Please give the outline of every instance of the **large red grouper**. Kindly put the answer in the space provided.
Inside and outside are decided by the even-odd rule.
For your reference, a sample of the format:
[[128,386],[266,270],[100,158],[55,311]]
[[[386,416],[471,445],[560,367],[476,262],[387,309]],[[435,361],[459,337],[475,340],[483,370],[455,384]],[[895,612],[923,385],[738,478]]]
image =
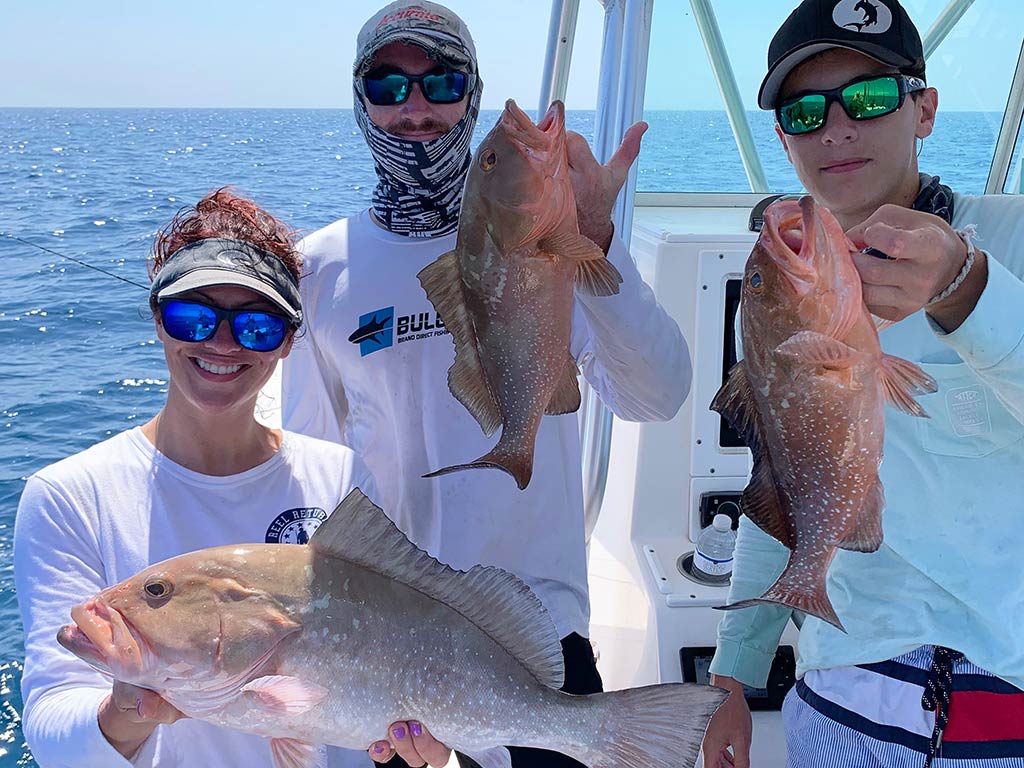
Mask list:
[[450,391],[472,414],[488,437],[502,426],[500,441],[490,452],[472,462],[443,468],[426,477],[469,468],[497,467],[512,475],[520,489],[526,488],[532,475],[534,443],[542,416],[574,412],[581,406],[577,367],[569,349],[574,290],[601,296],[616,294],[622,278],[599,246],[579,233],[575,199],[570,181],[563,104],[556,101],[537,125],[509,99],[501,117],[474,154],[466,183],[455,248],[418,273],[422,286],[453,337],[457,357],[447,375]]
[[754,460],[752,476],[742,495],[741,509],[756,524],[792,551],[785,570],[763,596],[724,607],[734,609],[765,602],[779,603],[804,611],[844,629],[826,593],[827,570],[838,548],[862,552],[876,552],[883,540],[881,516],[885,503],[878,472],[882,458],[886,401],[914,416],[926,416],[912,395],[936,390],[935,382],[914,364],[882,352],[875,321],[863,302],[861,280],[851,257],[854,248],[831,213],[806,196],[798,200],[778,200],[766,210],[762,232],[746,264],[741,297],[742,359],[732,370],[710,406],[728,419],[750,447]]
[[366,750],[394,721],[422,721],[437,739],[489,768],[508,764],[507,745],[559,750],[594,768],[679,768],[693,764],[708,721],[727,693],[714,687],[673,683],[584,696],[561,693],[564,674],[559,636],[540,601],[520,579],[498,568],[477,566],[466,572],[455,571],[417,548],[359,490],[353,491],[305,544],[243,544],[201,550],[157,563],[72,609],[74,624],[61,628],[57,639],[64,647],[119,680],[152,690],[190,717],[270,738],[276,768],[312,768],[321,764],[319,744]]

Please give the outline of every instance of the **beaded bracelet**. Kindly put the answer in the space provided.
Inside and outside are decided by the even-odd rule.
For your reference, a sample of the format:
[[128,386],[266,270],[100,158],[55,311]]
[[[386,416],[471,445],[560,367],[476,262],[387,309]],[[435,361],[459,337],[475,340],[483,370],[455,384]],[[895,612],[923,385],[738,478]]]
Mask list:
[[976,232],[974,225],[969,225],[963,229],[956,231],[956,233],[966,245],[967,255],[962,268],[953,280],[945,289],[928,301],[927,306],[931,306],[949,297],[963,284],[971,270],[975,260],[976,250],[972,239]]

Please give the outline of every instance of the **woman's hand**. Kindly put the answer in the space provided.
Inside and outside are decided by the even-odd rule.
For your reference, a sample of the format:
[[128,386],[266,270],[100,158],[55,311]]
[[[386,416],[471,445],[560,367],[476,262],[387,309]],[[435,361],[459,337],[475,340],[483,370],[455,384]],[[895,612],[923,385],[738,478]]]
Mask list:
[[111,693],[100,705],[98,712],[98,720],[101,731],[114,748],[127,759],[131,758],[149,737],[158,725],[172,723],[187,716],[181,712],[153,691],[119,681],[114,681]]
[[371,745],[368,752],[372,760],[378,763],[386,763],[397,754],[412,768],[422,768],[428,765],[432,768],[441,768],[447,764],[451,756],[451,750],[432,737],[424,725],[416,721],[401,721],[390,724],[387,740],[380,740]]

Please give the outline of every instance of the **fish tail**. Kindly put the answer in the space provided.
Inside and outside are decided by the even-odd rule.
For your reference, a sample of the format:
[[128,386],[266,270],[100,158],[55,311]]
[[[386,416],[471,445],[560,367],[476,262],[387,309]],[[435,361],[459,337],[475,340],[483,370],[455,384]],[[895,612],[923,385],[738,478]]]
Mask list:
[[667,683],[592,695],[585,698],[594,700],[601,722],[586,732],[599,737],[597,743],[583,744],[563,750],[590,768],[677,768],[694,765],[710,718],[728,695],[725,690],[713,686],[679,683]]
[[425,479],[467,469],[488,468],[496,468],[505,471],[514,478],[520,491],[525,489],[529,483],[532,476],[533,457],[531,453],[520,453],[503,450],[500,442],[493,450],[473,462],[450,466],[422,475]]
[[824,581],[820,581],[820,588],[808,591],[804,586],[798,587],[787,582],[785,573],[760,597],[718,607],[722,610],[731,610],[754,606],[754,605],[775,603],[784,605],[814,616],[831,624],[841,631],[846,632],[825,590]]

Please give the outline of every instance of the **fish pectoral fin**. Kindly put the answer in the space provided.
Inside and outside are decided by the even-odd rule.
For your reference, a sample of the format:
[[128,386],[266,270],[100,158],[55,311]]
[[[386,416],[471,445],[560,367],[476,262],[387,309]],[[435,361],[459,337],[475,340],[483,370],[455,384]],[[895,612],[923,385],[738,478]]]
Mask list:
[[875,327],[877,332],[880,332],[895,324],[896,321],[885,319],[872,314],[871,318]]
[[861,552],[876,552],[883,542],[883,536],[881,514],[885,506],[884,491],[880,480],[876,480],[875,486],[865,499],[864,505],[853,530],[841,540],[836,542],[836,546],[845,550]]
[[605,259],[605,255],[602,249],[590,239],[578,233],[564,232],[547,235],[537,242],[539,250],[569,259],[582,261],[601,260]]
[[580,262],[577,267],[576,284],[579,291],[585,295],[596,296],[611,296],[619,293],[619,286],[622,282],[622,278],[616,267],[606,260]]
[[549,415],[555,415],[575,412],[579,409],[581,402],[581,397],[578,380],[579,371],[575,361],[572,357],[568,356],[564,372],[544,412]]
[[805,363],[822,366],[827,369],[838,370],[850,368],[858,362],[864,359],[864,355],[852,347],[830,336],[814,331],[805,330],[795,333],[776,348],[776,352],[796,358]]
[[511,756],[509,751],[505,746],[501,746],[477,752],[469,753],[456,752],[461,768],[473,768],[474,763],[481,768],[511,768]]
[[538,247],[542,252],[572,260],[577,262],[576,283],[581,293],[594,296],[609,296],[618,294],[622,278],[617,268],[608,261],[602,249],[594,242],[582,235],[573,233],[562,233],[545,236],[538,243]]
[[271,738],[270,743],[274,768],[325,768],[324,752],[315,745],[310,744],[289,738]]
[[448,373],[448,388],[478,422],[485,435],[489,436],[495,433],[502,421],[496,399],[488,384],[478,352],[476,331],[466,304],[459,264],[458,252],[453,250],[444,254],[417,274],[428,297],[453,337],[455,348],[455,360]]
[[914,399],[914,395],[932,393],[938,391],[935,380],[913,363],[895,356],[883,354],[880,370],[881,381],[888,400],[895,407],[911,415],[927,418],[927,413]]
[[244,695],[248,695],[256,706],[272,714],[301,714],[307,712],[325,699],[329,691],[321,685],[290,676],[271,675],[257,678],[251,681],[241,689]]

